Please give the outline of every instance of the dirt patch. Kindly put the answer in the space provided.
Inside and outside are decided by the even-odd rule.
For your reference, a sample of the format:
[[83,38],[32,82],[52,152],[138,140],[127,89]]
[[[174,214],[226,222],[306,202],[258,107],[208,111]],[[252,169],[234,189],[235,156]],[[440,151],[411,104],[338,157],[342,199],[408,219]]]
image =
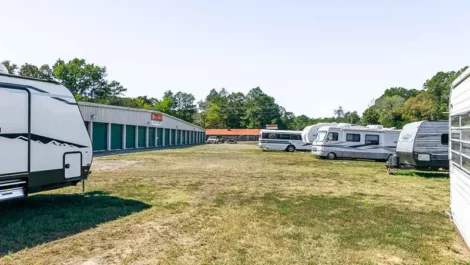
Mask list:
[[92,170],[93,171],[113,171],[139,163],[139,161],[127,160],[120,160],[116,161],[112,160],[98,160],[98,159],[93,161]]

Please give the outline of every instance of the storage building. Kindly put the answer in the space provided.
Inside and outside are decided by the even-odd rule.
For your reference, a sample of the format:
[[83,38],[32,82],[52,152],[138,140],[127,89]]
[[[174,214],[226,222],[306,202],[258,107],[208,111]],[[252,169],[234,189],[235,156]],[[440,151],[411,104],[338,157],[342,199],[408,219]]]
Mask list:
[[79,102],[79,106],[84,120],[91,138],[94,152],[115,151],[133,149],[143,149],[184,146],[200,144],[205,142],[205,129],[167,114],[151,110],[146,110],[115,106],[83,102]]

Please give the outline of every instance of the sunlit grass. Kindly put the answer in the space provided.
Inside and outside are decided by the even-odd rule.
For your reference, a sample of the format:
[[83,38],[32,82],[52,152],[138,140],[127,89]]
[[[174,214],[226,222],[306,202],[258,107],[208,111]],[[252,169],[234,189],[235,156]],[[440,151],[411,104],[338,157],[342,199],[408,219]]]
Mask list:
[[[414,172],[405,172],[392,176],[386,174],[383,163],[341,160],[333,161],[316,159],[308,153],[262,152],[254,145],[212,145],[100,158],[95,161],[94,172],[87,184],[89,191],[103,199],[72,197],[60,202],[61,194],[78,193],[79,188],[68,188],[34,196],[24,203],[10,205],[2,211],[0,234],[8,236],[0,244],[3,257],[0,264],[426,264],[467,264],[470,256],[445,213],[449,206],[449,179],[440,175],[424,175]],[[14,228],[19,231],[16,239]]]

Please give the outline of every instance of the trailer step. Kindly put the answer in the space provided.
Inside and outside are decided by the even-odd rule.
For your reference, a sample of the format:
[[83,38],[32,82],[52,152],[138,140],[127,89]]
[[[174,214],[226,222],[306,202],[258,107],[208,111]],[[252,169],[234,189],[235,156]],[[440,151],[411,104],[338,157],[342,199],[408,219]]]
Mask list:
[[15,199],[25,198],[25,193],[23,188],[19,187],[20,188],[16,188],[0,190],[0,202],[3,201]]
[[19,179],[15,179],[11,180],[8,180],[0,181],[0,202],[14,199],[18,199],[26,197],[26,195],[25,188],[27,184],[25,180]]

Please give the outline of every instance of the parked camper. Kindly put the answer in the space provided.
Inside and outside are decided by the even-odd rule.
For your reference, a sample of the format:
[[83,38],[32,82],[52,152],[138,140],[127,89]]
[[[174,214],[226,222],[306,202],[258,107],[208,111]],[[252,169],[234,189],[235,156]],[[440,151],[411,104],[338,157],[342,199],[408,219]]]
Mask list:
[[380,127],[369,128],[365,127],[357,127],[349,125],[344,125],[340,126],[326,126],[322,127],[318,130],[317,137],[312,145],[312,154],[324,158],[332,159],[341,158],[369,159],[380,160],[387,160],[389,156],[395,153],[399,132],[398,130],[388,129],[384,129]]
[[58,83],[11,75],[2,71],[0,75],[0,202],[12,199],[24,198],[30,193],[62,187],[76,184],[88,177],[92,161],[92,145],[79,109],[74,97],[68,89]]
[[319,123],[317,124],[308,126],[303,129],[301,136],[302,136],[302,140],[305,145],[311,145],[314,140],[315,140],[317,133],[318,129],[324,126],[336,126],[339,124],[335,123]]
[[390,166],[400,167],[400,165],[413,167],[420,170],[436,170],[440,168],[448,168],[449,166],[448,150],[449,140],[449,128],[448,121],[420,121],[407,124],[403,127],[399,137],[396,152],[398,158],[395,163],[398,165],[394,165],[389,162]]
[[451,91],[449,108],[450,116],[450,132],[451,137],[450,152],[450,188],[451,208],[453,220],[465,241],[470,248],[470,69],[468,69],[463,73],[453,82]]
[[305,146],[302,141],[301,137],[302,131],[294,131],[272,130],[261,130],[259,140],[259,147],[264,150],[284,150],[289,152],[293,152],[297,150],[309,150],[310,148],[309,146]]

